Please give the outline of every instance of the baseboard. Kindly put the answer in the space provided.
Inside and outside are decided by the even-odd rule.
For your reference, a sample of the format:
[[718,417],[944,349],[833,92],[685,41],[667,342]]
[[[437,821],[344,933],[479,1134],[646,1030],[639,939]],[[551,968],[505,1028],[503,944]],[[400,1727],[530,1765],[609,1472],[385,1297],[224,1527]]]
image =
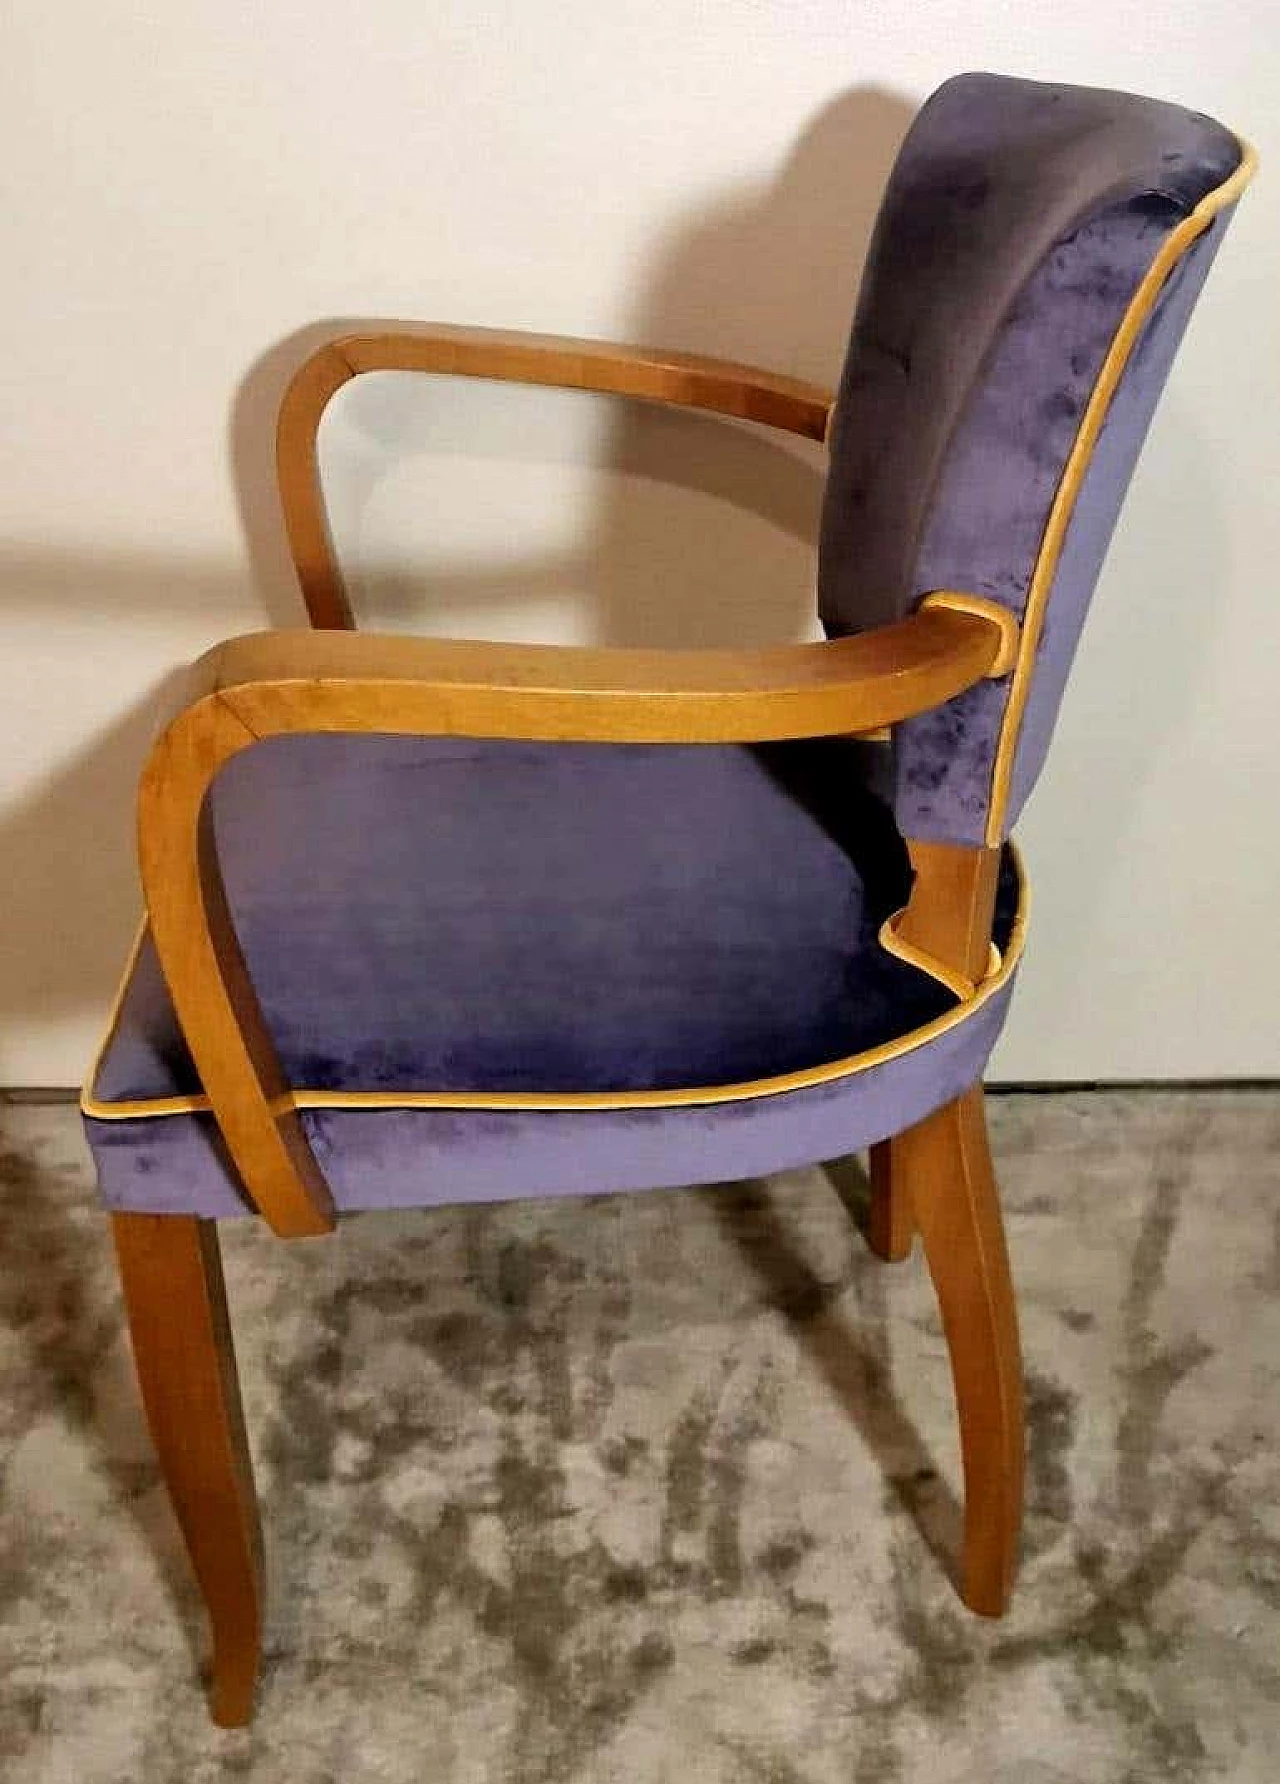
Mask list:
[[79,1102],[79,1088],[48,1087],[14,1087],[0,1090],[0,1106],[73,1105]]
[[988,1082],[985,1090],[992,1095],[1046,1095],[1089,1092],[1194,1093],[1273,1091],[1280,1088],[1280,1079],[1265,1077],[1218,1078],[1075,1080]]
[[[1084,1080],[992,1082],[985,1087],[990,1096],[1045,1096],[1058,1094],[1131,1092],[1146,1093],[1172,1092],[1181,1093],[1262,1092],[1280,1090],[1280,1078],[1261,1078]],[[78,1088],[35,1086],[0,1089],[0,1106],[56,1106],[77,1104],[80,1093]]]

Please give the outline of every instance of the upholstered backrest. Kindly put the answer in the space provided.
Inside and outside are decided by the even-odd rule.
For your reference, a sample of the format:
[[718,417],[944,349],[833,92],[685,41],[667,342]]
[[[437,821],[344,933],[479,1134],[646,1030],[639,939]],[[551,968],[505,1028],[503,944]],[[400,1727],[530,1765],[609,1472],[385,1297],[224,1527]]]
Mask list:
[[900,726],[894,738],[897,818],[906,836],[973,844],[999,842],[1015,819],[1040,770],[1092,590],[1152,412],[1244,175],[1240,142],[1206,117],[1133,95],[968,74],[945,84],[920,112],[896,161],[873,238],[831,431],[819,574],[820,616],[831,635],[852,633],[909,613],[930,590],[962,590],[1008,607],[1022,621],[1020,656],[1012,674],[985,682],[938,711]]

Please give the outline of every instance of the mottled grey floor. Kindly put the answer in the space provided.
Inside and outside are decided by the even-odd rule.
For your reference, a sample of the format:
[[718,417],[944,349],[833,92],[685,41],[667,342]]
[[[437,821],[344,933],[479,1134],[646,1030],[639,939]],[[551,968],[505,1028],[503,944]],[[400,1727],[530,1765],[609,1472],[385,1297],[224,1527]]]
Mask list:
[[955,1461],[945,1352],[922,1265],[880,1266],[865,1252],[844,1206],[859,1190],[853,1170],[799,1172],[760,1186],[351,1221],[336,1240],[280,1246],[244,1225],[227,1236],[228,1275],[274,1575],[269,1664],[254,1730],[226,1735],[209,1726],[196,1683],[203,1631],[136,1405],[111,1265],[72,1111],[0,1108],[0,1390],[4,1493],[0,1537],[0,1778],[29,1784],[203,1784],[214,1779],[287,1780],[289,1784],[914,1784],[1273,1780],[1280,1769],[1280,1092],[1031,1095],[995,1101],[993,1123],[1020,1296],[1031,1397],[1030,1513],[1023,1576],[1009,1621],[984,1625],[959,1608],[937,1556],[953,1539]]

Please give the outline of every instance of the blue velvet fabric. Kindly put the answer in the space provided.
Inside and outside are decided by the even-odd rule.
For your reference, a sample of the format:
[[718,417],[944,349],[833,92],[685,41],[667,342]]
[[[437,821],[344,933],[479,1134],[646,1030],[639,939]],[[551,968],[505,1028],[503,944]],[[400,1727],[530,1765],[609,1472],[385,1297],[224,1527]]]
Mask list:
[[[972,75],[947,83],[920,113],[894,169],[873,242],[835,415],[820,564],[820,606],[828,631],[837,636],[902,616],[931,588],[956,588],[987,596],[1021,616],[1047,517],[1088,396],[1128,303],[1168,233],[1239,164],[1238,142],[1212,121],[1179,108],[1121,94]],[[1224,223],[1175,276],[1124,379],[1055,584],[1029,708],[1013,817],[1038,771],[1096,573],[1168,366]],[[983,841],[990,799],[992,763],[1010,684],[984,682],[940,710],[898,727],[896,812],[905,835],[965,844]]]

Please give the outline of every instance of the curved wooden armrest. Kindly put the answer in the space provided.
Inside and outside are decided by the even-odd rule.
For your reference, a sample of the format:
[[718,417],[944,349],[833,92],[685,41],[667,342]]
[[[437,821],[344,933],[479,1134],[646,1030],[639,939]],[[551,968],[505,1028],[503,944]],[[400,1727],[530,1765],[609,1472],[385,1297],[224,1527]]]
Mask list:
[[949,698],[998,668],[1007,656],[1007,630],[976,603],[953,609],[942,595],[913,617],[877,632],[829,643],[737,652],[618,651],[467,643],[330,632],[269,633],[240,638],[214,649],[194,667],[185,706],[156,742],[143,773],[138,803],[141,872],[155,944],[183,1032],[231,1156],[264,1217],[283,1236],[327,1231],[333,1223],[333,1203],[294,1106],[236,939],[210,829],[207,789],[230,758],[264,738],[295,732],[349,732],[654,742],[748,741],[855,732],[891,723]]
[[265,632],[228,641],[197,666],[194,692],[213,693],[259,738],[283,731],[351,731],[612,742],[747,742],[873,731],[940,704],[990,673],[1003,651],[999,626],[979,613],[932,605],[893,625],[838,641],[740,650],[653,650],[504,644],[327,631]]
[[571,338],[426,323],[386,322],[343,331],[312,353],[291,379],[281,404],[277,427],[277,474],[284,521],[292,556],[313,626],[347,630],[353,622],[328,529],[316,449],[319,422],[329,401],[348,380],[371,371],[402,370],[572,388],[703,409],[824,440],[832,399],[828,392],[806,382],[745,365],[702,356]]

